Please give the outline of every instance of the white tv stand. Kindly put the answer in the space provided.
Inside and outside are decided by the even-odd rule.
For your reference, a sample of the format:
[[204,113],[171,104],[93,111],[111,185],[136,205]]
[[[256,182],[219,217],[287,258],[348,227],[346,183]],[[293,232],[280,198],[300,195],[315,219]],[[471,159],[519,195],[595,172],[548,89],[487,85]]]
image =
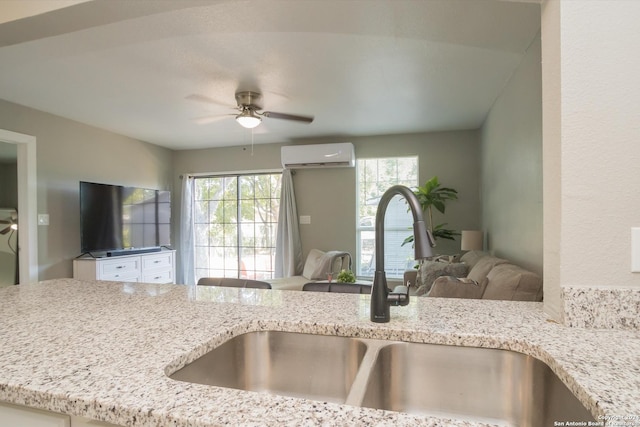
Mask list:
[[83,280],[101,280],[135,282],[156,283],[168,284],[175,283],[176,269],[175,250],[164,249],[157,252],[96,258],[86,255],[73,260],[73,278]]

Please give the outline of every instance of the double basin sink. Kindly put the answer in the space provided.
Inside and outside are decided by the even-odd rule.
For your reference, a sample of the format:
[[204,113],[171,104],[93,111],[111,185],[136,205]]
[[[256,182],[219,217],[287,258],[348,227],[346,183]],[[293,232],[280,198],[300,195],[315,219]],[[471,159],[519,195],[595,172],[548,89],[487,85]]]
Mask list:
[[252,391],[262,391],[280,395],[423,415],[429,415],[516,426],[553,426],[555,421],[594,421],[593,417],[546,364],[530,356],[507,350],[416,343],[271,331],[249,332],[232,338],[169,376],[174,380]]

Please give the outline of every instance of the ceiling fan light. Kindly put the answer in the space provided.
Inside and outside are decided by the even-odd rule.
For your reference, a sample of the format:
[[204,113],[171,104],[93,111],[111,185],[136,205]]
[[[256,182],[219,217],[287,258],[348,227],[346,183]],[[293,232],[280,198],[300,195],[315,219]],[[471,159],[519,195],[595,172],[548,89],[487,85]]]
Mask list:
[[10,225],[10,229],[14,230],[14,231],[18,229],[18,225],[14,223]]
[[236,121],[242,126],[249,129],[257,127],[261,122],[261,118],[254,115],[250,113],[244,113],[237,116],[236,117]]

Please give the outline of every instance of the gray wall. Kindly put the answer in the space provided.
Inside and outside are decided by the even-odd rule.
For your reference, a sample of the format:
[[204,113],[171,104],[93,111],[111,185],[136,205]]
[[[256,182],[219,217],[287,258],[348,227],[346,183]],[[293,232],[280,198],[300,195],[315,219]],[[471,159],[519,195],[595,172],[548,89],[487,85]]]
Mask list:
[[541,75],[541,47],[539,38],[530,47],[520,66],[496,101],[481,130],[482,152],[482,215],[487,249],[496,255],[510,260],[541,275],[543,267],[543,202],[542,179],[542,98]]
[[[460,200],[452,202],[447,209],[446,221],[439,216],[435,217],[436,222],[447,222],[452,229],[480,228],[479,139],[477,131],[447,132],[319,140],[295,142],[300,144],[350,141],[354,143],[357,158],[419,155],[420,183],[437,174],[443,184],[458,189]],[[356,181],[355,168],[327,168],[323,169],[306,169],[295,171],[294,182],[299,215],[311,215],[311,225],[300,225],[304,257],[313,248],[325,250],[338,249],[356,253],[355,219],[356,211],[355,201]],[[178,151],[174,153],[174,185],[176,196],[180,191],[180,173],[192,173],[280,169],[280,148],[283,144],[255,145],[251,156],[251,147],[234,147],[200,150]],[[459,242],[439,242],[437,253],[459,253]],[[174,208],[174,218],[179,217],[179,212]],[[176,207],[179,203],[179,197],[174,197]],[[179,235],[175,229],[176,240]]]
[[37,138],[37,172],[38,192],[37,197],[38,213],[48,213],[50,217],[50,226],[39,226],[38,237],[39,280],[72,276],[72,260],[80,252],[78,182],[82,180],[171,190],[171,151],[166,149],[56,116],[0,100],[0,128],[16,132],[32,135]]

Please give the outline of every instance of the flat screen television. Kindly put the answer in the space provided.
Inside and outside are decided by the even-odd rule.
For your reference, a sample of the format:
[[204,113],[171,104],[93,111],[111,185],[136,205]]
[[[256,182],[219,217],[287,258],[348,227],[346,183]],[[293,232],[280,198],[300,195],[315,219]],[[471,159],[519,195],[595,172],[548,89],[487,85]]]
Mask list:
[[81,252],[86,253],[152,249],[170,245],[170,223],[171,201],[170,191],[166,191],[80,181],[80,190]]

